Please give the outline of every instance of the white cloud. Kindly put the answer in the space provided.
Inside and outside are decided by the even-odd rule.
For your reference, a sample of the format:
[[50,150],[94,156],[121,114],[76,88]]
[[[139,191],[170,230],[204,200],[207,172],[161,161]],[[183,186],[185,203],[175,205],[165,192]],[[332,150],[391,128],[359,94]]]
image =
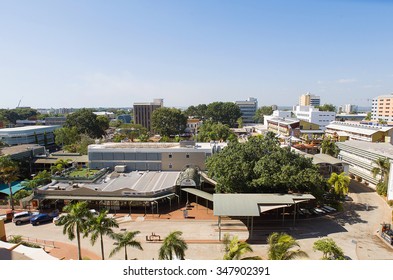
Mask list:
[[358,80],[354,79],[340,79],[336,81],[336,82],[340,84],[345,84],[354,83]]

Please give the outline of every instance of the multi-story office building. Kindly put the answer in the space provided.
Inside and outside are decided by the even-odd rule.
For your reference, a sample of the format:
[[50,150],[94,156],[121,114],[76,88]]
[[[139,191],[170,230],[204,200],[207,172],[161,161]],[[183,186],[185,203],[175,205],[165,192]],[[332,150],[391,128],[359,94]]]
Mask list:
[[243,123],[247,124],[249,123],[253,123],[255,122],[254,118],[258,107],[258,103],[256,98],[250,97],[245,101],[236,101],[235,104],[238,105],[242,114]]
[[302,95],[301,95],[299,99],[299,105],[302,106],[320,106],[320,96],[313,95],[309,93],[307,93]]
[[139,124],[146,128],[148,131],[152,131],[151,126],[151,117],[154,110],[163,107],[163,99],[154,99],[154,101],[149,103],[134,103],[133,108],[134,118],[134,122],[135,124]]
[[331,122],[335,120],[336,113],[335,112],[323,111],[319,111],[319,109],[312,106],[295,106],[295,109],[293,113],[295,114],[296,118],[312,123],[319,125],[320,129],[324,130],[327,125]]
[[58,125],[62,126],[64,125],[66,121],[66,117],[48,117],[46,118],[45,119],[45,124],[48,125]]
[[389,95],[382,95],[377,97],[373,99],[372,104],[372,118],[373,120],[377,120],[381,119],[387,122],[393,122],[393,94]]
[[373,125],[368,125],[350,122],[343,122],[335,121],[326,126],[325,134],[339,141],[354,140],[358,140],[368,142],[383,142],[392,143],[393,127],[385,127]]
[[109,168],[113,169],[117,166],[124,166],[127,172],[138,170],[139,171],[180,171],[189,166],[198,166],[201,170],[205,170],[205,162],[208,157],[222,149],[227,144],[223,143],[196,143],[192,141],[183,141],[179,143],[107,143],[97,145],[90,145],[88,148],[89,168],[94,169]]
[[357,112],[358,108],[358,106],[350,104],[346,104],[342,106],[342,110],[343,112],[348,114]]
[[56,125],[50,126],[41,126],[37,125],[35,126],[28,126],[13,128],[8,128],[0,129],[0,141],[10,146],[24,144],[38,144],[47,146],[55,143],[54,134],[54,130],[60,127]]

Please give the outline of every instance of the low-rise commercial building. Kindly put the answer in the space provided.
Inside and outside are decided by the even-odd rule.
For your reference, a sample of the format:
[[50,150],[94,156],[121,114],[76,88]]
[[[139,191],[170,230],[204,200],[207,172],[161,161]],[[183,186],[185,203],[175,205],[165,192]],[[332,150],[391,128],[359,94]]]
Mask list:
[[335,112],[323,111],[319,111],[319,109],[312,106],[296,106],[294,111],[293,113],[295,114],[296,118],[302,120],[319,125],[320,129],[324,130],[326,126],[330,123],[335,120],[336,113]]
[[15,145],[28,144],[38,144],[47,146],[55,143],[54,134],[54,130],[61,127],[57,125],[49,126],[42,126],[38,125],[36,126],[28,126],[13,128],[6,128],[0,129],[0,141],[6,144],[11,146]]
[[350,122],[339,122],[335,121],[328,125],[325,131],[326,135],[337,141],[356,140],[368,142],[383,142],[392,143],[393,127],[382,126],[372,125],[368,125]]

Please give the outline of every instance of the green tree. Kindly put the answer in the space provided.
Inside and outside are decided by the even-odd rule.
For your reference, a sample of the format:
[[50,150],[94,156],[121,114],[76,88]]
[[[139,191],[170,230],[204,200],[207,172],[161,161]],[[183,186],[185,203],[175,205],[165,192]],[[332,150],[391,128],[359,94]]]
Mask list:
[[76,127],[78,134],[86,134],[93,138],[100,138],[105,135],[105,131],[102,126],[102,124],[93,111],[89,109],[83,108],[71,114],[67,115],[66,122],[64,126],[69,128]]
[[248,253],[253,252],[253,250],[249,244],[246,242],[238,240],[238,236],[234,236],[231,240],[228,234],[226,234],[225,233],[223,242],[225,247],[224,248],[225,253],[223,259],[226,260],[253,260],[262,259],[258,256],[242,258],[243,255]]
[[153,130],[162,136],[167,136],[179,134],[183,133],[186,127],[187,121],[187,117],[178,109],[174,108],[170,108],[162,107],[164,108],[159,108],[153,111],[152,116],[152,120],[151,124]]
[[70,164],[71,160],[72,159],[65,159],[67,160],[62,159],[58,159],[51,167],[51,173],[54,174],[57,172],[61,172]]
[[80,238],[80,234],[83,233],[85,237],[88,229],[89,222],[92,218],[92,215],[87,206],[87,202],[78,202],[74,204],[69,204],[64,207],[63,211],[67,213],[67,215],[60,217],[58,221],[57,225],[63,226],[63,234],[67,234],[69,239],[73,241],[76,235],[77,239],[78,255],[79,260],[82,260]]
[[370,121],[372,118],[372,113],[370,112],[368,112],[366,117],[365,118],[366,121]]
[[216,123],[220,123],[228,125],[230,127],[234,127],[237,121],[242,115],[239,106],[234,103],[230,102],[212,102],[214,103],[210,103],[207,107],[206,114],[206,118],[211,120],[212,122]]
[[338,155],[339,151],[338,147],[337,146],[334,141],[333,141],[329,138],[323,140],[321,146],[321,150],[323,154],[328,154],[328,155],[336,157]]
[[10,205],[12,210],[14,210],[14,205],[12,189],[12,182],[16,181],[18,179],[20,170],[18,164],[14,161],[8,156],[1,156],[0,159],[0,180],[4,183],[8,185],[10,194]]
[[295,153],[288,148],[280,148],[278,141],[275,136],[270,133],[265,136],[257,137],[250,137],[248,141],[244,143],[232,142],[224,149],[218,153],[212,155],[207,161],[208,176],[217,181],[216,192],[229,193],[287,193],[288,191],[311,192],[318,197],[322,187],[326,184],[317,167],[313,165],[311,159],[308,159]]
[[254,119],[257,123],[263,123],[264,121],[264,115],[271,115],[273,114],[273,110],[271,106],[263,106],[259,108],[258,108],[255,114]]
[[320,106],[316,106],[314,107],[319,108],[320,111],[327,111],[336,112],[336,107],[334,105],[330,104],[325,104]]
[[80,136],[76,127],[64,127],[57,129],[54,131],[55,139],[55,143],[59,146],[65,146],[70,145],[76,143],[80,140]]
[[115,248],[111,251],[110,256],[111,257],[122,249],[124,248],[125,252],[125,260],[128,260],[127,249],[127,247],[137,248],[135,249],[143,250],[143,249],[140,242],[136,240],[135,241],[135,236],[141,232],[139,231],[135,231],[131,232],[117,233],[113,234],[113,238],[117,241],[117,244]]
[[204,142],[215,141],[225,141],[231,137],[235,136],[236,137],[234,133],[230,130],[229,126],[221,123],[215,123],[211,121],[204,121],[200,128],[199,127],[198,137],[198,141]]
[[378,174],[380,177],[379,181],[380,183],[384,182],[388,182],[389,181],[390,163],[388,159],[380,157],[380,158],[377,159],[373,161],[373,164],[376,165],[376,166],[372,168],[371,172],[372,172],[374,179]]
[[97,116],[96,119],[98,123],[98,125],[101,129],[103,131],[107,130],[109,128],[109,124],[110,122],[108,117],[103,115],[99,115],[101,116]]
[[181,238],[182,232],[180,231],[173,231],[165,238],[162,245],[159,250],[159,259],[162,260],[172,260],[175,256],[177,259],[184,260],[185,258],[185,252],[188,248],[187,243],[183,240],[185,239]]
[[328,182],[329,185],[333,187],[335,193],[340,196],[342,196],[347,195],[350,182],[350,177],[345,174],[345,172],[338,174],[334,172],[333,172],[327,182]]
[[33,191],[29,190],[22,189],[20,190],[14,194],[13,198],[17,201],[21,200],[22,199],[31,195]]
[[96,243],[97,239],[100,238],[102,261],[105,258],[104,251],[103,235],[113,236],[114,233],[112,228],[118,228],[119,226],[117,222],[113,217],[109,217],[107,216],[108,212],[108,210],[104,210],[100,212],[98,216],[92,216],[91,220],[89,222],[88,232],[91,234],[90,239],[92,246]]
[[193,105],[187,108],[184,112],[185,115],[189,117],[192,117],[201,119],[205,119],[207,114],[207,105],[205,104],[200,104],[196,106],[193,106]]
[[321,251],[323,254],[322,260],[344,260],[345,256],[342,249],[335,243],[333,239],[329,238],[325,238],[315,241],[314,244],[313,249],[319,251]]
[[291,260],[299,258],[304,258],[309,256],[305,252],[299,249],[293,250],[294,247],[300,247],[297,241],[291,236],[285,233],[281,233],[273,232],[268,237],[267,241],[269,246],[268,251],[268,260]]
[[378,119],[378,124],[382,125],[386,125],[387,123],[387,121],[381,118]]

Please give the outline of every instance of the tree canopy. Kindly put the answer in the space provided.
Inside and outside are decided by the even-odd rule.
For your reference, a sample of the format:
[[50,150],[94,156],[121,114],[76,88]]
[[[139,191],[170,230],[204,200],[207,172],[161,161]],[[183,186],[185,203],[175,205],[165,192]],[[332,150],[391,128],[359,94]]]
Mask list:
[[345,256],[342,249],[335,243],[333,239],[329,238],[325,238],[315,241],[314,244],[313,249],[316,250],[321,251],[323,254],[322,260],[344,260]]
[[219,153],[217,153],[208,159],[207,165],[209,176],[217,181],[216,192],[229,193],[286,193],[290,190],[296,192],[310,192],[319,197],[326,184],[317,167],[313,165],[311,159],[306,158],[293,152],[288,148],[280,148],[277,140],[273,133],[269,133],[263,137],[252,137],[245,143],[232,142]]
[[30,108],[17,108],[13,109],[0,109],[0,120],[2,119],[14,124],[16,123],[16,119],[17,120],[36,119],[38,114],[37,110]]
[[212,102],[214,103],[210,103],[207,107],[206,114],[206,118],[216,123],[221,122],[219,123],[225,124],[230,126],[228,127],[234,127],[237,122],[237,121],[242,115],[239,106],[234,103],[230,102]]
[[259,108],[258,108],[255,114],[254,119],[257,123],[263,123],[264,121],[264,115],[271,115],[273,114],[273,110],[271,106],[263,106]]
[[199,127],[198,137],[198,141],[205,142],[213,141],[217,141],[221,140],[225,141],[229,139],[237,139],[236,135],[231,131],[228,125],[225,125],[221,123],[214,123],[211,121],[204,121],[200,128]]
[[316,106],[317,109],[318,107],[320,111],[327,111],[336,112],[336,107],[334,105],[330,104],[322,104],[324,105]]
[[200,104],[196,106],[190,105],[184,112],[186,116],[193,117],[201,119],[205,119],[206,118],[207,106],[206,104]]
[[186,127],[187,123],[187,117],[179,109],[162,107],[157,109],[153,111],[152,116],[152,122],[151,124],[154,131],[162,136],[167,136],[179,134],[183,133]]
[[109,125],[109,121],[107,122],[95,115],[92,110],[84,108],[71,114],[67,115],[66,124],[63,126],[69,128],[76,127],[79,134],[86,134],[93,138],[100,138],[105,134],[105,130]]

